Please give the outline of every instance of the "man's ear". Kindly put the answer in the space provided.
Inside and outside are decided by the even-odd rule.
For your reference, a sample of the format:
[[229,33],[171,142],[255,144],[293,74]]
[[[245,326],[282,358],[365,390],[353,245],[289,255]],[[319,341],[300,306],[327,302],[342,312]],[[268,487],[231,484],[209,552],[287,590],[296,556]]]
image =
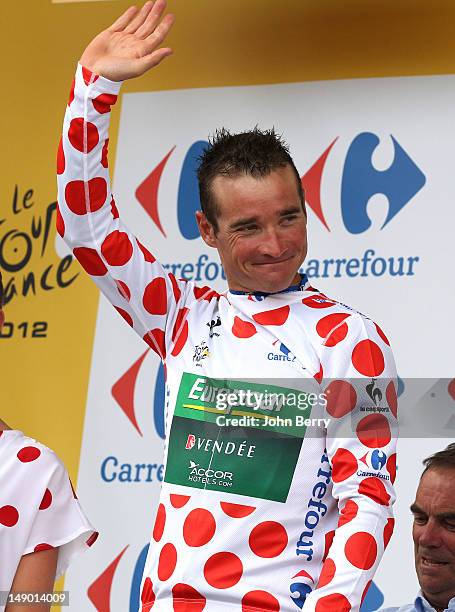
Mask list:
[[211,247],[216,248],[217,245],[215,235],[215,231],[213,226],[207,219],[205,215],[202,211],[195,211],[196,219],[201,236],[204,241],[207,245]]

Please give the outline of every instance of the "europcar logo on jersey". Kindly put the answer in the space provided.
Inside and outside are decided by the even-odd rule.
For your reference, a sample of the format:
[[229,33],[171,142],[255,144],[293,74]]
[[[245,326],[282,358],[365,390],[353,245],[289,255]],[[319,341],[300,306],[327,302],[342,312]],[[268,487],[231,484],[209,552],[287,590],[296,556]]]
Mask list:
[[[374,166],[373,155],[382,141],[376,133],[362,132],[354,136],[343,154],[342,166],[334,169],[340,183],[340,200],[335,204],[341,212],[341,224],[345,231],[352,235],[361,235],[373,228],[368,212],[368,203],[374,195],[384,195],[388,202],[388,211],[380,230],[385,230],[414,198],[426,183],[425,175],[402,145],[390,134],[390,139],[393,146],[393,158],[387,170],[379,170]],[[366,248],[358,257],[344,258],[310,259],[305,262],[303,270],[309,278],[346,277],[414,276],[420,256],[410,254],[387,257],[371,248]],[[196,173],[199,157],[208,143],[199,139],[188,148],[179,172],[177,203],[177,221],[180,233],[187,241],[200,238],[194,212],[200,209],[199,192]],[[330,232],[334,229],[327,219],[327,213],[332,203],[323,200],[323,180],[333,181],[333,174],[325,179],[327,162],[332,160],[334,150],[339,157],[339,147],[345,146],[337,136],[301,178],[307,204],[326,231]],[[161,233],[166,236],[159,212],[158,189],[164,170],[177,147],[173,147],[143,181],[138,186],[135,193],[137,199]],[[173,273],[189,280],[202,281],[214,281],[225,277],[222,267],[217,261],[213,261],[205,254],[201,254],[196,261],[165,264]]]

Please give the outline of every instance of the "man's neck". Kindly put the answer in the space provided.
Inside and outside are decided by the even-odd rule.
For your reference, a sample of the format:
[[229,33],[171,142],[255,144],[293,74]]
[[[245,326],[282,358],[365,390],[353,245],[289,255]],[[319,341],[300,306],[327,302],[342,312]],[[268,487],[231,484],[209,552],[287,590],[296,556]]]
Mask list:
[[431,597],[422,591],[422,593],[424,597],[430,605],[434,608],[436,612],[443,612],[448,608],[450,600],[450,598],[446,600],[445,599],[443,603],[441,600],[437,601],[436,601]]

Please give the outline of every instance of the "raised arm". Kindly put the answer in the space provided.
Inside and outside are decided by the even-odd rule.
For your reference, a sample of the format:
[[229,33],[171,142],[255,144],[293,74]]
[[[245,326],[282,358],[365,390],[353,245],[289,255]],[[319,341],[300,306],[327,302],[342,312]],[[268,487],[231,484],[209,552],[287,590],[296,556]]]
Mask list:
[[59,149],[57,166],[59,211],[57,217],[57,229],[81,264],[121,315],[163,360],[176,342],[183,323],[186,283],[178,281],[164,270],[151,254],[128,230],[121,222],[110,188],[108,164],[108,132],[111,106],[116,102],[122,80],[139,76],[158,64],[172,52],[169,47],[160,47],[171,27],[174,19],[172,15],[163,16],[166,0],[158,0],[154,3],[148,2],[139,10],[132,6],[111,26],[96,36],[83,53],[77,71],[65,116],[63,134]]

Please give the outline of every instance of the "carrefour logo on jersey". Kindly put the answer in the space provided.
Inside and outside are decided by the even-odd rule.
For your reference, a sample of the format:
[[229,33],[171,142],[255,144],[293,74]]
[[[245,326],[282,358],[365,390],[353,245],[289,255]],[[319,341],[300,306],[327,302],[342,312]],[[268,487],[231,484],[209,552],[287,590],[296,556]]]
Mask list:
[[[339,201],[327,201],[323,198],[327,163],[334,156],[333,164],[339,164],[340,147],[346,147],[336,136],[301,178],[308,207],[326,232],[330,232],[339,239],[340,230],[349,236],[365,234],[372,229],[372,222],[368,213],[368,204],[372,197],[378,195],[385,196],[388,203],[387,215],[379,231],[386,231],[407,206],[415,203],[415,197],[422,189],[427,181],[425,175],[413,159],[412,153],[391,134],[389,140],[393,147],[393,158],[385,171],[376,169],[373,162],[373,156],[379,144],[387,144],[385,138],[381,140],[377,134],[365,131],[355,135],[342,153],[342,165],[336,168],[335,175],[339,183]],[[176,146],[164,153],[161,160],[135,189],[135,197],[161,233],[166,236],[169,228],[164,227],[160,213],[161,205],[158,196],[160,182],[165,179],[166,173],[178,173],[177,222],[181,236],[188,241],[200,238],[194,214],[200,207],[196,170],[199,156],[208,143],[199,139],[191,144],[185,154],[180,168],[172,167],[172,159]],[[302,269],[309,278],[353,277],[412,276],[416,274],[420,257],[414,254],[392,255],[380,252],[375,248],[363,248],[358,256],[341,258],[307,259]],[[201,253],[194,261],[165,263],[165,267],[180,277],[198,282],[225,279],[221,264]],[[334,206],[341,212],[341,228],[329,223],[327,213],[332,211]],[[333,171],[327,180],[333,181]]]

